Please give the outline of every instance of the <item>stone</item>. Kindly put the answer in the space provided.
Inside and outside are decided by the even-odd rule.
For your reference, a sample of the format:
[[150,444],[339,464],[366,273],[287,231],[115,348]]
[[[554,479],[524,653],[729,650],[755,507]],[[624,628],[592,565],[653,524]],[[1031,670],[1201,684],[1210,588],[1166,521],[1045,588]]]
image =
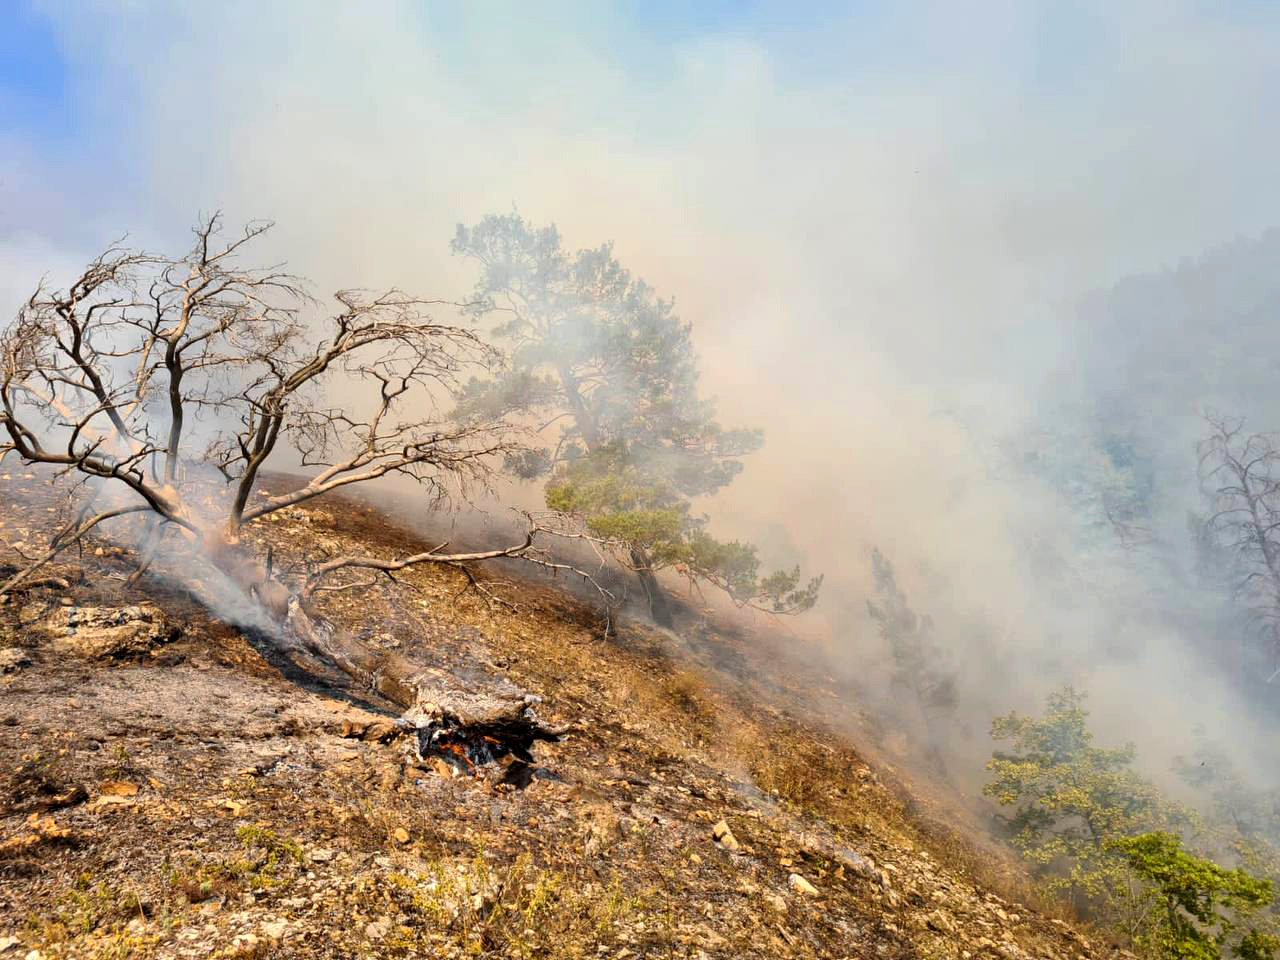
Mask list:
[[365,928],[365,935],[371,940],[380,940],[385,938],[390,931],[391,925],[391,920],[385,917],[375,921],[368,923]]
[[100,795],[107,796],[130,797],[137,795],[139,789],[137,784],[128,781],[108,780],[102,782],[98,787]]
[[283,940],[288,929],[288,922],[284,920],[279,920],[273,922],[264,924],[261,928],[262,933],[272,942]]
[[397,827],[392,835],[398,844],[407,844],[410,839],[410,834],[404,827]]
[[712,833],[715,840],[728,850],[735,851],[739,850],[741,845],[730,829],[725,820],[722,819],[715,824],[712,829]]
[[308,857],[310,861],[318,863],[325,863],[331,861],[335,854],[330,850],[319,848],[315,848],[309,852]]
[[944,911],[940,909],[929,914],[925,919],[926,926],[931,929],[941,933],[948,934],[954,933],[955,929],[955,925],[950,916]]
[[806,879],[797,873],[791,873],[788,878],[788,885],[797,892],[810,896],[819,896],[819,891]]
[[401,731],[393,722],[382,720],[377,720],[368,724],[361,735],[361,739],[367,742],[377,742],[384,743],[399,735]]
[[764,898],[769,905],[776,911],[780,913],[785,913],[788,909],[788,905],[785,899],[780,895],[773,893],[766,893]]
[[134,805],[134,799],[130,797],[106,794],[97,797],[92,805],[92,809],[96,810],[113,807],[128,807]]
[[90,659],[102,659],[145,655],[158,645],[177,638],[178,630],[167,623],[161,611],[151,603],[119,607],[72,606],[56,610],[48,620],[47,629],[52,639],[50,646],[55,651]]
[[15,648],[0,648],[0,674],[15,672],[31,664],[31,660],[24,649],[13,647]]

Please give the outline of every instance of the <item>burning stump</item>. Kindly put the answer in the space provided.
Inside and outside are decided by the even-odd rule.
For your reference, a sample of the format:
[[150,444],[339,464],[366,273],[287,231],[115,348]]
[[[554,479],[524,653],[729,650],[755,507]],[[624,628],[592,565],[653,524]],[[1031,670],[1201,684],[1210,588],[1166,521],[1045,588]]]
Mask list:
[[396,725],[411,733],[411,751],[420,764],[438,758],[456,772],[474,775],[511,757],[501,781],[522,788],[543,772],[533,767],[532,745],[537,741],[557,742],[569,727],[552,728],[542,723],[533,710],[541,699],[486,671],[468,670],[465,676],[415,664],[393,652],[376,649],[339,630],[323,618],[310,615],[297,601],[291,602],[283,636],[287,649],[313,654],[358,680],[365,688],[406,709]]
[[452,677],[415,677],[420,694],[418,702],[400,720],[415,733],[411,746],[417,761],[439,758],[459,773],[478,774],[485,767],[498,764],[508,757],[514,758],[504,772],[503,781],[523,787],[534,777],[532,746],[536,741],[557,742],[568,728],[546,726],[536,715],[534,708],[540,701],[539,697],[526,693],[504,679],[489,679],[486,690]]

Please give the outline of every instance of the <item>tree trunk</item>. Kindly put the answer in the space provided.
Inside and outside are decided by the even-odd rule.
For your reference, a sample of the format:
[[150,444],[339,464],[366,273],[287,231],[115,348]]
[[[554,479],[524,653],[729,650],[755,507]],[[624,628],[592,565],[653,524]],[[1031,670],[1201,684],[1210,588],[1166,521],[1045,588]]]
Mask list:
[[631,560],[646,594],[652,618],[657,625],[670,629],[674,624],[673,614],[670,602],[658,581],[652,567],[652,563],[645,550],[640,545],[632,545],[630,549]]
[[206,549],[214,565],[250,597],[255,597],[277,626],[276,640],[286,655],[307,654],[353,678],[365,691],[379,696],[402,710],[401,725],[434,734],[447,729],[454,738],[477,731],[491,742],[501,742],[508,751],[522,758],[533,740],[555,741],[565,730],[544,726],[532,711],[539,698],[523,692],[503,678],[462,683],[396,654],[373,647],[314,613],[275,578],[266,565],[234,543],[216,534],[206,538]]

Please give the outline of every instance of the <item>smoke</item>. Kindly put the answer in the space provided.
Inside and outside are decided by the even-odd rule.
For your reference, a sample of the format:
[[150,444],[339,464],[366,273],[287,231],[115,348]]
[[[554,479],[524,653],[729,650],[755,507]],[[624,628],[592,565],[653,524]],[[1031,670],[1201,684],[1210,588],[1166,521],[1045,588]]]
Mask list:
[[[571,248],[615,239],[617,256],[693,320],[708,392],[718,396],[726,425],[763,426],[767,446],[714,502],[714,531],[757,540],[767,561],[801,562],[828,575],[824,600],[798,631],[819,635],[851,676],[885,658],[865,613],[873,544],[888,554],[914,607],[931,615],[957,666],[973,761],[990,747],[982,734],[992,713],[1037,707],[1045,691],[1067,680],[1089,689],[1101,739],[1134,740],[1156,768],[1187,749],[1197,723],[1226,734],[1248,757],[1271,733],[1194,651],[1195,618],[1213,599],[1171,589],[1179,578],[1106,538],[1089,495],[1101,437],[1132,429],[1162,476],[1155,527],[1172,543],[1194,498],[1194,443],[1199,405],[1217,397],[1266,410],[1257,393],[1181,389],[1188,367],[1227,363],[1203,343],[1237,343],[1231,357],[1248,355],[1243,327],[1159,273],[1167,264],[1278,224],[1275,40],[1280,13],[1261,4],[1212,9],[1191,2],[1075,5],[1000,4],[981,15],[950,3],[796,12],[775,4],[687,13],[566,4],[527,10],[479,4],[453,11],[406,4],[43,5],[28,17],[63,85],[57,124],[29,110],[0,130],[0,143],[22,145],[0,162],[0,294],[9,305],[43,272],[79,262],[126,229],[143,245],[173,250],[198,210],[277,219],[270,250],[323,289],[368,285],[461,299],[472,286],[466,265],[447,254],[454,224],[515,206],[533,222],[557,222]],[[1197,332],[1197,349],[1150,352]],[[1096,296],[1131,274],[1155,275]]]

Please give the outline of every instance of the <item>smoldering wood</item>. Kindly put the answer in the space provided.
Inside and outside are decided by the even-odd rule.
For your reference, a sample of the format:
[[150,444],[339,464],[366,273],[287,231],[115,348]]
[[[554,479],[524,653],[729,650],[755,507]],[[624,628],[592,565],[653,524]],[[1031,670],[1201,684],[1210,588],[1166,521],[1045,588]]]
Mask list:
[[467,773],[511,756],[525,763],[533,762],[532,746],[538,741],[557,742],[572,727],[546,725],[534,711],[541,698],[520,688],[502,676],[478,675],[465,678],[419,665],[393,652],[374,648],[309,611],[296,597],[290,604],[282,638],[286,647],[295,644],[307,653],[333,665],[358,681],[365,690],[403,708],[397,726],[411,734],[413,754],[421,762],[435,755]]

